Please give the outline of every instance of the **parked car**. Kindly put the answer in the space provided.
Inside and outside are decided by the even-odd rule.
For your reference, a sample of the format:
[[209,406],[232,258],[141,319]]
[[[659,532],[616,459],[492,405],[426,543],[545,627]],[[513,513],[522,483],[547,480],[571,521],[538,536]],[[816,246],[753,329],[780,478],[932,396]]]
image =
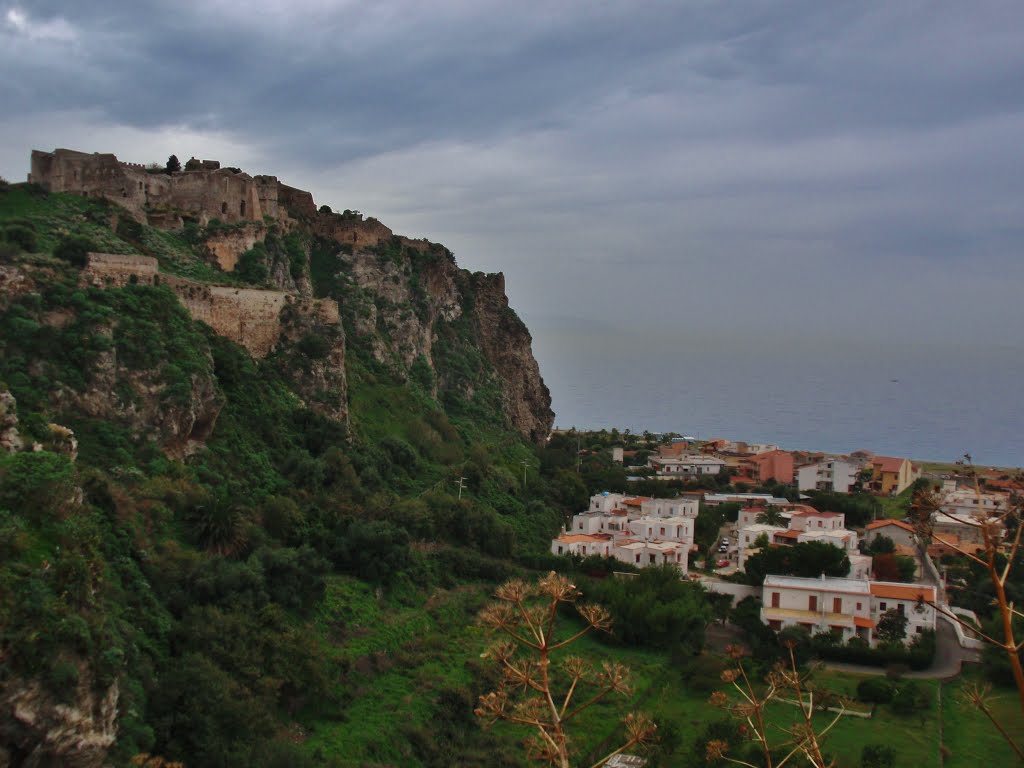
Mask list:
[[716,567],[723,568],[721,567],[726,567],[730,565],[730,561],[726,559],[724,559],[716,562]]

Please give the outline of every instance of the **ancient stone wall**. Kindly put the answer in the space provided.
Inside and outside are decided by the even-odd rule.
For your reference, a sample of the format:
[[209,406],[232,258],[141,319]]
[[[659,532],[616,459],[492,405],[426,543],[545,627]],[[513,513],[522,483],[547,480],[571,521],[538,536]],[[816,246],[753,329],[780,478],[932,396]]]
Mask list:
[[356,250],[373,247],[382,242],[390,241],[394,235],[391,229],[372,217],[365,220],[361,218],[347,217],[337,214],[324,214],[317,217],[314,227],[316,234],[326,238],[332,239],[341,244],[351,245]]
[[205,248],[216,261],[222,271],[229,272],[234,270],[241,255],[254,247],[257,242],[261,242],[266,238],[267,227],[261,222],[252,222],[239,229],[233,229],[221,230],[210,236],[205,241]]
[[88,261],[80,276],[83,283],[99,287],[123,287],[131,283],[146,284],[154,284],[158,271],[158,264],[155,258],[146,256],[103,253],[92,252],[87,255]]
[[314,219],[317,214],[317,209],[311,193],[279,183],[278,188],[278,204],[286,210],[288,214],[298,219]]

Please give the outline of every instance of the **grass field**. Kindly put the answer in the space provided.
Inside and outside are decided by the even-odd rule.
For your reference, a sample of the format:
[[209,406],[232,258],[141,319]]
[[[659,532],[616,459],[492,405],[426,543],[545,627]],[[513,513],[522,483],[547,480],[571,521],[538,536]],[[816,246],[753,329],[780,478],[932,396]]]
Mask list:
[[[476,612],[488,601],[490,587],[469,583],[449,590],[438,589],[425,598],[410,587],[382,593],[355,579],[333,576],[317,623],[323,651],[338,670],[337,703],[301,718],[309,725],[304,748],[338,766],[426,765],[417,747],[417,738],[429,738],[439,726],[438,710],[452,691],[459,691],[460,729],[451,747],[455,756],[464,748],[485,755],[472,765],[487,765],[486,750],[500,750],[504,765],[524,765],[520,742],[525,733],[503,723],[484,733],[471,713],[476,696],[487,687],[488,663],[480,658],[489,640],[475,622]],[[840,768],[860,768],[862,749],[869,744],[889,745],[895,750],[897,766],[916,768],[978,768],[1016,765],[1014,754],[981,712],[965,701],[963,690],[976,679],[970,677],[944,684],[931,680],[915,680],[928,705],[908,716],[895,713],[887,704],[876,707],[870,719],[844,715],[825,737],[823,747]],[[575,725],[572,736],[584,755],[603,745],[616,745],[621,737],[618,722],[624,712],[640,707],[672,731],[678,747],[661,765],[698,768],[707,764],[694,745],[709,723],[729,718],[727,713],[708,704],[711,691],[728,689],[716,679],[722,660],[707,655],[696,662],[706,673],[701,691],[687,682],[665,653],[612,646],[589,634],[572,646],[572,652],[598,664],[603,660],[622,662],[632,669],[633,692],[629,698],[593,706]],[[814,687],[848,698],[850,708],[870,712],[869,706],[853,700],[859,682],[867,676],[816,668],[811,678]],[[1024,725],[1013,690],[999,690],[991,700],[991,708],[1017,738],[1024,739]],[[772,734],[780,746],[788,739],[784,732],[799,720],[799,710],[791,704],[773,703],[768,710]],[[824,713],[815,717],[816,728],[823,729],[835,716]]]

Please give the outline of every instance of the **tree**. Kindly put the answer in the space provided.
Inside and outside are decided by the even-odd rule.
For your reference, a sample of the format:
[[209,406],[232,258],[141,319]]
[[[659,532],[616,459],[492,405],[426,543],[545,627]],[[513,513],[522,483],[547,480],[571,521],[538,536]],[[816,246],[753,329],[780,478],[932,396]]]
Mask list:
[[176,155],[172,154],[168,159],[165,168],[165,173],[170,174],[182,171],[181,170],[181,164]]
[[896,548],[893,539],[884,535],[877,535],[867,547],[867,553],[872,555],[889,554],[894,553]]
[[782,526],[784,522],[784,518],[781,511],[778,507],[770,506],[756,516],[755,521],[756,523],[775,526]]
[[[497,689],[480,697],[475,713],[489,727],[501,719],[524,726],[533,733],[527,744],[528,758],[559,768],[569,768],[572,751],[568,730],[575,718],[594,704],[613,694],[629,695],[628,670],[622,664],[605,662],[599,672],[582,658],[559,652],[592,630],[610,631],[611,622],[608,612],[599,606],[577,604],[580,594],[568,579],[553,572],[533,584],[520,580],[509,580],[495,591],[496,601],[482,610],[479,618],[484,627],[507,636],[492,646],[485,655],[499,667],[503,675]],[[621,745],[593,764],[592,768],[603,765],[612,757],[635,745],[647,743],[653,738],[655,726],[647,716],[630,713],[623,719],[625,738]],[[584,626],[573,634],[560,637],[555,629],[560,605],[573,605]]]
[[843,577],[849,574],[850,566],[849,558],[845,551],[828,543],[815,541],[799,543],[791,547],[768,547],[747,559],[744,567],[748,578],[752,584],[761,585],[766,574],[799,576],[813,578],[821,575]]
[[885,645],[901,645],[906,636],[906,628],[908,624],[908,619],[904,614],[896,609],[889,609],[883,613],[876,626],[875,633],[878,639]]
[[95,244],[89,239],[81,236],[68,236],[61,240],[53,252],[54,257],[66,261],[79,268],[86,266],[88,261],[88,253],[97,249]]

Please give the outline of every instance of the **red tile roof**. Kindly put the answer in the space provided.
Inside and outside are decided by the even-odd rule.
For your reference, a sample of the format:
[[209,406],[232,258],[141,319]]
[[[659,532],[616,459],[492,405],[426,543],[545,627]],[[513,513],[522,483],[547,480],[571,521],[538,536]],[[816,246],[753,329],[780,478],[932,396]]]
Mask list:
[[858,627],[874,628],[875,624],[870,618],[854,616],[854,624]]
[[908,523],[898,520],[877,520],[865,526],[867,530],[874,530],[889,526],[895,526],[912,533],[916,530]]
[[935,602],[935,588],[927,585],[902,585],[878,582],[870,582],[870,591],[873,596],[905,600],[913,600],[918,601],[922,600]]
[[878,468],[882,472],[899,472],[903,464],[907,460],[903,458],[879,456],[874,456],[871,461],[872,465]]

